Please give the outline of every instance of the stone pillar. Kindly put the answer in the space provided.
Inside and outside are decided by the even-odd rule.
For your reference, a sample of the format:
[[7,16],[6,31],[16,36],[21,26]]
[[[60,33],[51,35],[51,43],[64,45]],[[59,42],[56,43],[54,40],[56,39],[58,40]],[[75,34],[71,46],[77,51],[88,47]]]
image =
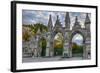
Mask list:
[[[84,50],[83,54],[83,58],[87,59],[91,58],[90,45],[86,44],[84,48],[82,49],[84,49],[83,52]],[[90,52],[90,56],[89,54]]]
[[69,57],[69,45],[67,41],[65,39],[64,44],[63,55],[65,57]]
[[68,41],[68,51],[69,57],[72,57],[72,46],[71,37],[72,39],[71,34],[68,35],[71,35],[67,38],[69,38]]
[[[54,56],[54,50],[53,43],[54,39],[50,34],[49,45],[49,56],[52,57]],[[51,32],[51,34],[52,34],[52,33]]]
[[37,38],[35,35],[34,44],[34,57],[37,57],[37,48],[38,44],[36,43],[38,43]]
[[91,40],[89,36],[88,35],[85,41],[85,44],[82,46],[84,46],[83,51],[83,58],[87,59],[90,58],[89,53],[91,56],[91,50],[90,52],[91,44]]
[[48,34],[47,41],[48,39],[47,43],[48,41],[47,46],[47,55],[51,57],[54,56],[54,51],[53,44],[53,40],[54,40],[52,36],[52,32],[48,32]]
[[34,52],[34,57],[37,57],[37,49],[35,47]]
[[40,50],[41,49],[39,45],[39,41],[41,37],[39,36],[41,35],[37,35],[36,38],[36,47],[37,57],[38,57],[42,56],[39,54],[41,53]]
[[53,44],[53,40],[51,40],[50,43],[50,52],[49,53],[50,57],[53,57],[54,55],[54,49]]
[[69,45],[69,57],[72,57],[72,48],[70,42]]
[[50,47],[50,43],[51,42],[47,41],[46,52],[46,56],[51,56],[49,55]]
[[86,59],[87,57],[86,46],[84,43],[83,48],[83,58]]

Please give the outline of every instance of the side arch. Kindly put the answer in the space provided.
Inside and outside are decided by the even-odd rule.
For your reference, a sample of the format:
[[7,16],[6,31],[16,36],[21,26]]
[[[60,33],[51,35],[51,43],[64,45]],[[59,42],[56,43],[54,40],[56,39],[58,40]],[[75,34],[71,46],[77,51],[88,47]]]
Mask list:
[[46,55],[46,51],[47,41],[45,37],[41,37],[38,42],[39,44],[39,52],[40,56],[44,57]]
[[83,49],[82,58],[84,58],[85,57],[86,45],[85,46],[86,37],[84,33],[80,30],[76,30],[72,31],[70,35],[69,45],[70,49],[69,47],[70,52],[69,50],[69,56],[72,57],[72,41],[73,37],[77,34],[80,34],[83,38]]
[[[62,56],[63,54],[64,41],[64,32],[62,31],[56,31],[58,30],[54,31],[52,37],[53,43],[52,47],[53,45],[53,55],[56,56],[56,54],[57,56],[56,52],[60,53],[57,51],[61,51],[61,53],[59,54],[57,54]],[[60,49],[56,49],[54,48],[54,44],[55,42],[54,41],[57,34],[60,34],[62,38],[61,42],[62,40],[62,48]]]

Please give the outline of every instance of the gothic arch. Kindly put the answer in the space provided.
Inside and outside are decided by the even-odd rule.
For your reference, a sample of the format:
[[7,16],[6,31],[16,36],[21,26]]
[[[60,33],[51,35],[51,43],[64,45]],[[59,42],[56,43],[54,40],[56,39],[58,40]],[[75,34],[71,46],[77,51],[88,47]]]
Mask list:
[[[46,54],[46,52],[47,40],[45,37],[41,37],[38,42],[39,42],[39,53],[41,56],[45,56]],[[42,41],[42,42],[41,43],[41,41]]]
[[85,43],[86,39],[85,34],[80,30],[76,30],[72,31],[70,36],[69,45],[70,49],[69,47],[70,53],[70,57],[72,57],[72,41],[73,37],[77,34],[80,34],[83,38],[83,52],[82,57],[84,57],[84,52],[86,51],[84,51],[86,47],[85,48]]
[[81,31],[79,30],[75,30],[71,32],[70,39],[70,44],[71,42],[71,41],[74,35],[76,35],[78,32],[78,34],[82,35],[83,39],[83,43],[85,43],[86,39],[85,34]]
[[[61,40],[64,48],[64,33],[61,31],[54,31],[53,34],[53,46],[54,56],[55,54],[54,44],[55,36],[58,34],[62,35],[62,40]],[[63,47],[61,50],[62,54],[61,55],[63,54]]]
[[61,28],[56,28],[53,30],[53,36],[52,34],[53,39],[54,37],[58,32],[62,33],[62,34],[64,38],[64,30]]

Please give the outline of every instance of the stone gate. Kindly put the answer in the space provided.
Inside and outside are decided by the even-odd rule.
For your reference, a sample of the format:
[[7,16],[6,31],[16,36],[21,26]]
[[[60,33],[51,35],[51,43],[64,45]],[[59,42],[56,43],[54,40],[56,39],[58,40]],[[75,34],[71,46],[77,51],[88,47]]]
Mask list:
[[57,18],[53,27],[52,18],[51,14],[49,17],[48,24],[48,32],[40,33],[40,30],[38,30],[37,35],[36,35],[34,40],[36,41],[34,42],[38,44],[34,44],[33,48],[34,47],[38,49],[35,51],[36,55],[41,56],[40,54],[42,49],[41,48],[40,46],[39,48],[38,42],[43,36],[46,40],[47,41],[46,50],[45,56],[49,57],[53,57],[54,55],[54,49],[53,45],[54,41],[53,41],[55,36],[57,33],[61,33],[63,37],[64,42],[63,47],[63,51],[62,56],[64,56],[64,54],[67,54],[68,57],[72,57],[72,46],[71,48],[72,40],[73,36],[78,33],[82,35],[83,39],[83,56],[81,57],[86,58],[88,58],[89,53],[91,53],[91,37],[90,26],[91,22],[89,17],[88,14],[89,13],[86,13],[86,17],[84,23],[85,28],[82,28],[77,16],[76,15],[74,25],[71,29],[70,24],[71,24],[70,17],[70,13],[68,12],[66,12],[65,19],[65,27],[63,27],[59,19],[59,17],[57,14]]

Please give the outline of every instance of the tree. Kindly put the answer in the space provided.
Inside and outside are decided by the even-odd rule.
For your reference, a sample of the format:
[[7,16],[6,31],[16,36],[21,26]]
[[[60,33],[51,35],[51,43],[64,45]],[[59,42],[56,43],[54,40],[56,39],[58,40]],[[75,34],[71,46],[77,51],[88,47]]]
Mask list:
[[37,24],[33,24],[35,25],[37,30],[40,29],[41,32],[47,32],[48,30],[47,26],[43,25],[45,24],[39,23],[35,23]]
[[78,45],[77,44],[73,42],[72,45],[72,49],[78,49]]
[[22,38],[24,41],[28,41],[30,36],[28,32],[29,31],[24,31],[22,34]]
[[41,23],[37,23],[35,24],[27,25],[23,25],[24,27],[29,28],[30,28],[30,32],[33,32],[31,33],[36,34],[39,29],[41,33],[43,32],[47,32],[48,31],[48,27]]
[[83,53],[83,46],[81,45],[76,44],[78,43],[72,43],[72,49],[73,51],[71,52],[76,53]]

